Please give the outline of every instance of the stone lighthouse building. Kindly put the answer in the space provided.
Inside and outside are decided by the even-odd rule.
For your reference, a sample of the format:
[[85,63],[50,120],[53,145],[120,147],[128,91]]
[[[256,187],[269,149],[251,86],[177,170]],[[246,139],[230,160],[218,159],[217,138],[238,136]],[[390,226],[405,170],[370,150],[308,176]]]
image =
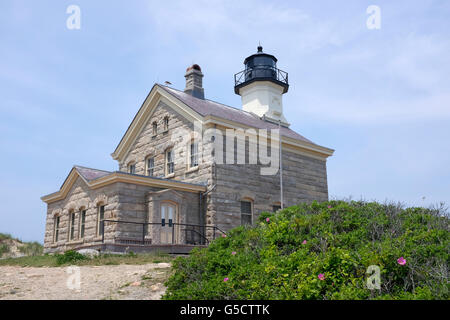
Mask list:
[[258,46],[258,51],[244,60],[245,69],[235,75],[235,93],[242,97],[242,107],[236,108],[206,99],[201,67],[195,64],[186,70],[186,85],[183,91],[159,84],[153,86],[112,155],[118,163],[118,170],[113,172],[77,166],[73,167],[59,190],[41,198],[47,205],[46,227],[44,246],[46,252],[59,252],[71,249],[88,248],[110,251],[135,251],[162,250],[170,252],[187,252],[195,246],[206,245],[216,237],[239,225],[252,225],[262,211],[276,211],[280,208],[314,200],[323,201],[328,200],[326,161],[334,150],[318,145],[289,128],[289,115],[284,115],[282,96],[289,90],[288,74],[277,67],[277,59]]

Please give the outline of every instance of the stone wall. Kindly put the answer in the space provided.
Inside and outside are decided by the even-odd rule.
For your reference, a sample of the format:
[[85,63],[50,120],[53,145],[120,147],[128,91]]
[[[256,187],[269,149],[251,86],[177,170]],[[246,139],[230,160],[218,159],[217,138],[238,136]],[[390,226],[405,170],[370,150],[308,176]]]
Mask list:
[[[211,169],[210,162],[200,163],[197,169],[192,169],[188,167],[188,159],[190,152],[188,143],[179,138],[178,133],[183,132],[193,132],[195,126],[189,121],[162,102],[160,102],[131,147],[129,152],[119,166],[120,171],[127,172],[129,163],[136,163],[136,174],[143,175],[147,175],[145,162],[148,157],[154,157],[155,164],[154,176],[162,178],[166,178],[199,184],[209,183],[211,178]],[[165,153],[168,148],[173,148],[175,159],[174,174],[167,177],[165,174]],[[165,116],[169,118],[169,130],[165,132],[163,124]],[[156,122],[158,128],[156,136],[153,135],[153,122]],[[198,146],[201,150],[202,145]]]
[[[149,195],[163,191],[158,188],[119,182],[94,190],[89,188],[80,177],[75,182],[65,199],[52,203],[48,205],[44,247],[45,252],[59,252],[92,245],[101,244],[102,236],[97,234],[98,207],[105,204],[105,219],[140,223],[155,222],[160,223],[159,206],[154,203],[150,206]],[[105,243],[118,243],[119,239],[138,242],[142,240],[143,232],[145,232],[145,239],[158,243],[159,238],[157,233],[153,234],[147,226],[143,228],[142,224],[118,223],[105,221]],[[199,210],[199,194],[190,192],[176,191],[180,198],[178,202],[179,208],[179,223],[201,224],[201,216]],[[69,242],[69,212],[75,212],[76,216],[75,223],[75,238]],[[86,209],[85,234],[83,239],[79,238],[80,222],[80,211]],[[58,242],[54,243],[54,215],[60,215],[60,224]],[[180,236],[180,242],[185,241],[184,237]]]
[[[237,156],[237,147],[235,143],[234,154],[235,164],[226,163],[226,152],[224,152],[223,164],[215,164],[213,171],[213,181],[216,186],[210,197],[208,209],[213,211],[211,222],[223,230],[227,231],[241,224],[241,200],[250,200],[253,205],[253,220],[254,222],[262,211],[273,211],[273,206],[280,205],[280,175],[279,171],[274,175],[261,175],[261,164],[248,164],[249,146],[246,142],[246,164],[236,164]],[[321,201],[328,200],[326,161],[314,158],[305,154],[301,154],[283,149],[283,182],[284,206],[286,207],[298,204],[302,202]],[[226,151],[226,139],[224,139],[224,150]]]
[[[99,205],[105,205],[105,219],[114,219],[118,217],[119,211],[119,206],[118,185],[114,184],[95,190],[91,190],[80,177],[75,182],[65,199],[49,204],[47,208],[46,226],[44,242],[44,252],[65,251],[80,246],[87,243],[97,243],[101,242],[101,236],[97,236],[97,212]],[[75,235],[74,240],[69,241],[69,212],[75,212],[76,216],[75,231]],[[84,239],[79,239],[80,223],[80,211],[86,209],[85,232]],[[58,242],[54,244],[54,229],[55,215],[60,215],[59,233]],[[114,236],[116,230],[116,226],[105,226],[105,237],[110,238]]]

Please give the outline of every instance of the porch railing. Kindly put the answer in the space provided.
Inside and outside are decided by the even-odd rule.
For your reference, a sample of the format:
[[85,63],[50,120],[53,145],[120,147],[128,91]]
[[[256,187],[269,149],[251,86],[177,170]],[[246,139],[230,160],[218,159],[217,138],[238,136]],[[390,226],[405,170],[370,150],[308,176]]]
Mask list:
[[[116,220],[110,220],[106,219],[101,221],[100,228],[101,228],[100,232],[102,236],[102,243],[105,243],[105,223],[118,224],[125,224],[139,226],[140,231],[134,230],[132,233],[136,234],[137,232],[141,233],[139,238],[135,236],[133,237],[115,237],[114,240],[120,243],[128,244],[151,245],[153,240],[146,237],[153,235],[148,232],[148,226],[158,226],[172,229],[171,230],[171,245],[176,243],[175,234],[178,229],[184,236],[182,244],[203,245],[209,244],[212,235],[212,240],[216,239],[216,234],[226,235],[226,233],[217,226],[177,223],[165,223],[164,225],[161,223],[146,223],[130,221]],[[207,237],[209,233],[211,236]]]

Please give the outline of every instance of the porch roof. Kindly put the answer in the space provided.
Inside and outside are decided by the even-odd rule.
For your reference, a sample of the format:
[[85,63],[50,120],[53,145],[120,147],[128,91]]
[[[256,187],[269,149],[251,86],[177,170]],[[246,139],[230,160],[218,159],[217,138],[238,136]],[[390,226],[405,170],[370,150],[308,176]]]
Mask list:
[[62,185],[59,191],[40,197],[45,203],[50,203],[64,199],[75,181],[79,176],[91,189],[95,189],[114,183],[119,182],[143,185],[162,188],[193,192],[206,192],[206,184],[197,184],[179,181],[177,180],[126,173],[127,172],[116,171],[112,172],[79,166],[75,165],[72,169]]

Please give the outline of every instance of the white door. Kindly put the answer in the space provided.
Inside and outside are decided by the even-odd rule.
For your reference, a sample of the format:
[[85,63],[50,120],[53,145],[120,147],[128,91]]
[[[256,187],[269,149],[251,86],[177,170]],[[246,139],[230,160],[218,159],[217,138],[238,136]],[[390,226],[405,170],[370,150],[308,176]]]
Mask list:
[[176,215],[176,207],[171,204],[163,203],[161,206],[161,244],[171,244],[173,238],[173,242],[176,243],[176,235],[175,233],[176,229],[173,224],[176,220],[175,221]]

